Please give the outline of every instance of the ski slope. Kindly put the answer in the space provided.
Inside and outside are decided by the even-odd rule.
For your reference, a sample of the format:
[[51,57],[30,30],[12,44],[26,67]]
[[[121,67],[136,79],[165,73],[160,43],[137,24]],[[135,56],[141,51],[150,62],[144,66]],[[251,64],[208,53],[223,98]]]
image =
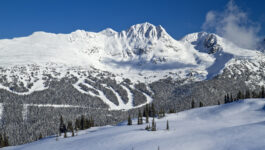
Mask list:
[[[157,127],[157,131],[148,131],[144,130],[146,124],[140,125],[136,125],[137,120],[134,120],[132,126],[127,126],[125,122],[115,126],[95,127],[78,133],[78,136],[66,138],[60,137],[57,142],[55,137],[50,137],[31,143],[23,145],[4,148],[4,150],[73,150],[71,149],[80,150],[133,150],[155,150],[159,148],[161,150],[226,150],[260,150],[265,149],[265,121],[264,112],[265,99],[248,99],[246,100],[218,106],[198,108],[173,114],[169,114],[164,118],[160,119],[156,119]],[[169,120],[170,131],[165,130],[167,120]]]

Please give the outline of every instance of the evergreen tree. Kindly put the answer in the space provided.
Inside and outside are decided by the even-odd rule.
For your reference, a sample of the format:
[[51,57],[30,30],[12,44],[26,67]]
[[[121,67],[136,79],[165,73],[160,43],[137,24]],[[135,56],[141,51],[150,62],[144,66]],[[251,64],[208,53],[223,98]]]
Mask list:
[[139,110],[138,115],[138,125],[139,125],[143,124],[143,120],[141,110]]
[[9,144],[8,135],[7,137],[6,133],[4,133],[4,138],[3,136],[4,142],[4,147],[11,145]]
[[151,116],[154,117],[156,116],[156,112],[155,108],[154,103],[152,103],[151,108]]
[[176,113],[176,109],[171,109],[170,108],[169,113]]
[[246,90],[245,95],[245,97],[246,99],[252,97],[250,95],[250,91],[248,90]]
[[153,116],[152,124],[151,131],[156,131],[156,125],[154,117]]
[[64,134],[64,138],[67,138],[67,132],[65,130]]
[[261,98],[265,98],[265,95],[264,86],[262,86],[261,91]]
[[140,125],[141,124],[140,121],[140,109],[138,112],[138,120],[137,124]]
[[81,115],[80,126],[80,130],[84,130],[85,128],[85,119],[84,115]]
[[149,113],[147,113],[148,111],[148,109],[145,109],[146,114],[145,115],[146,119],[146,123],[149,123]]
[[148,113],[150,113],[149,110],[149,105],[147,104],[146,103],[143,114],[144,117],[149,116],[151,115]]
[[140,124],[143,124],[143,116],[141,112],[140,113]]
[[200,107],[203,107],[203,103],[201,101],[199,104]]
[[76,136],[74,134],[74,129],[71,130],[72,134],[72,137]]
[[84,129],[88,129],[89,127],[90,121],[89,120],[85,118],[84,121]]
[[244,96],[243,95],[241,91],[239,91],[237,95],[237,100],[242,99],[243,99]]
[[164,112],[165,111],[161,108],[158,114],[158,118],[161,118],[165,116]]
[[232,93],[230,93],[230,98],[229,98],[231,103],[232,102],[234,101],[234,97],[233,99]]
[[254,91],[252,91],[252,97],[254,98],[258,98],[258,94]]
[[81,124],[79,119],[77,118],[75,122],[75,129],[80,129],[80,124]]
[[77,136],[78,134],[78,128],[75,128],[75,132]]
[[90,125],[88,126],[93,127],[95,126],[93,117],[91,115],[90,119],[89,123],[90,121]]
[[169,130],[169,123],[167,119],[167,122],[166,129]]
[[0,132],[0,149],[2,146],[3,148],[5,144],[4,143],[4,138],[1,134]]
[[229,103],[233,101],[230,99],[228,92],[226,96],[227,98],[227,100]]
[[126,125],[132,125],[132,120],[130,114],[128,117],[128,124]]
[[146,113],[147,115],[146,111],[146,107],[144,107],[143,113],[143,117],[146,117]]
[[38,139],[39,140],[41,140],[43,137],[41,133],[40,132]]
[[227,102],[228,104],[227,96],[228,95],[225,95],[224,100],[225,105]]
[[69,132],[73,130],[72,121],[68,121],[67,130]]
[[64,117],[60,116],[60,121],[59,130],[60,136],[62,132],[63,133],[66,129],[66,127],[64,123],[63,118]]
[[193,99],[191,103],[191,108],[195,108],[195,103]]

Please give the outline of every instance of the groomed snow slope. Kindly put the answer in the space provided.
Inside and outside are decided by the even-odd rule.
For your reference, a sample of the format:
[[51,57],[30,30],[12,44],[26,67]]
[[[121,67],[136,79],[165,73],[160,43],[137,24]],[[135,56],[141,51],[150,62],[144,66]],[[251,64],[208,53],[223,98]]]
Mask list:
[[[154,150],[160,148],[160,150],[229,150],[227,149],[236,150],[258,150],[265,149],[265,121],[264,112],[265,99],[249,99],[224,105],[199,108],[174,114],[167,115],[165,118],[156,120],[158,131],[154,132],[144,130],[146,124],[142,125],[135,125],[137,120],[134,120],[134,125],[128,126],[124,123],[118,126],[112,126],[96,127],[78,133],[78,136],[65,139],[61,137],[57,142],[55,137],[46,138],[42,140],[28,144],[18,146],[3,148],[9,150],[73,150],[71,149],[80,150],[132,150]],[[166,126],[166,120],[169,120],[170,131],[165,130]]]

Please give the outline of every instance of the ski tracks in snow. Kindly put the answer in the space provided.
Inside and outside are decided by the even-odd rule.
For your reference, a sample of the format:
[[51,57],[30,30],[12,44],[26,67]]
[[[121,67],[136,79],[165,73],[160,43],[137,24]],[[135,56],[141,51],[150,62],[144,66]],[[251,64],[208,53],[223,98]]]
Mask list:
[[[103,87],[108,89],[112,91],[117,98],[119,104],[118,105],[114,104],[111,100],[109,100],[103,92],[95,88],[91,85],[87,83],[84,82],[85,79],[81,79],[76,83],[72,85],[76,88],[76,89],[82,93],[90,95],[94,97],[96,97],[100,98],[103,102],[109,106],[109,110],[127,110],[135,108],[138,108],[143,106],[152,102],[154,100],[149,95],[143,92],[142,92],[145,97],[146,97],[147,101],[144,103],[140,105],[136,106],[133,105],[133,102],[134,98],[133,94],[130,90],[130,89],[123,85],[120,86],[127,92],[128,97],[128,101],[126,104],[124,101],[117,91],[116,91],[111,87],[107,86],[106,84],[102,84]],[[80,86],[77,85],[81,83],[87,87],[93,89],[99,93],[99,95],[97,95],[94,93],[90,91],[86,91],[82,90]]]

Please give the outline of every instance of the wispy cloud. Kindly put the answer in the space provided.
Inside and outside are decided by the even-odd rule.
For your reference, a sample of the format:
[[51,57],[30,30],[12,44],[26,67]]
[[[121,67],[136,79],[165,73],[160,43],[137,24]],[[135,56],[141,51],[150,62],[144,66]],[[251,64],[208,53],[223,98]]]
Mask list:
[[231,41],[237,45],[244,48],[256,48],[258,43],[260,39],[258,36],[258,32],[260,31],[260,26],[258,23],[254,22],[250,19],[249,20],[248,14],[241,9],[235,4],[234,0],[230,0],[226,6],[225,10],[221,12],[214,11],[210,11],[207,13],[205,21],[202,27],[204,29],[203,30],[217,33],[219,35]]

